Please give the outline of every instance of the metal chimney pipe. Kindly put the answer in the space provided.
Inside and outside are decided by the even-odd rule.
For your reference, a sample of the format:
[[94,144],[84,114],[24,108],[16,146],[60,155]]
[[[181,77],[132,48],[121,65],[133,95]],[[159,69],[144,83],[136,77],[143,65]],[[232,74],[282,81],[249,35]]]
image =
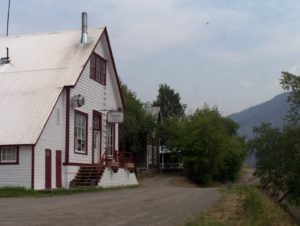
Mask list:
[[86,44],[88,43],[88,39],[87,24],[88,24],[87,17],[87,12],[82,12],[82,26],[81,41],[82,44]]

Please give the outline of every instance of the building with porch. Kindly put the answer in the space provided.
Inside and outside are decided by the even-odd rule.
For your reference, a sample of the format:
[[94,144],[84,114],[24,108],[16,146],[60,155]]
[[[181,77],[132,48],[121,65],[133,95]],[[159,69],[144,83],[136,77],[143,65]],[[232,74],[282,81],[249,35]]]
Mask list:
[[36,189],[68,188],[72,186],[98,186],[103,187],[133,185],[138,183],[134,174],[131,154],[120,151],[118,145],[118,123],[122,116],[124,105],[117,72],[106,27],[87,30],[87,14],[83,13],[83,19],[82,30],[74,30],[59,32],[9,37],[0,37],[0,92],[0,186],[19,186]]

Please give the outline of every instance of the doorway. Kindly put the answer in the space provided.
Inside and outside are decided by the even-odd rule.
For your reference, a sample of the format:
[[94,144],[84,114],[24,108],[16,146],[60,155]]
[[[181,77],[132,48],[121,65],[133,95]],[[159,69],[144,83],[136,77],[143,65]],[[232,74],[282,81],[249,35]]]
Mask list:
[[51,151],[50,149],[46,149],[45,152],[45,188],[47,189],[51,189],[51,182],[52,184],[51,178],[52,174],[51,169]]
[[56,153],[56,188],[62,188],[62,155],[60,150],[57,150]]
[[101,136],[100,131],[94,130],[94,150],[95,162],[98,163],[100,162],[101,156]]
[[102,127],[102,115],[100,112],[94,111],[93,112],[93,150],[93,163],[99,163],[101,159],[102,156],[101,149],[102,144],[101,146],[102,139],[101,135]]

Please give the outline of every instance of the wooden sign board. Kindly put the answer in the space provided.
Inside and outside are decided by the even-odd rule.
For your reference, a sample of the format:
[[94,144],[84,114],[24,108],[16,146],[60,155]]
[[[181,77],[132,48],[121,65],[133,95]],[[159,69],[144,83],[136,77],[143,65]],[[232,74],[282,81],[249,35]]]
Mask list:
[[110,123],[123,123],[124,119],[124,113],[119,111],[110,111],[112,112],[108,112],[107,117],[107,121]]

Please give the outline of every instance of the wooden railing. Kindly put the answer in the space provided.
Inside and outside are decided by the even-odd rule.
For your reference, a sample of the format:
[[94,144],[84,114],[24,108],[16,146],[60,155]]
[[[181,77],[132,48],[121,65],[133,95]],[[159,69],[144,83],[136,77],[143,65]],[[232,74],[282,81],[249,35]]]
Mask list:
[[107,161],[114,161],[119,163],[119,167],[124,167],[124,164],[127,163],[133,163],[133,154],[132,152],[128,152],[120,151],[115,150],[113,153],[113,156],[111,156],[107,155],[107,151],[104,152],[98,165],[97,164],[96,179],[96,183],[98,184],[100,180],[100,175],[102,169],[107,165]]
[[132,152],[118,151],[115,150],[114,153],[114,159],[117,163],[118,161],[120,165],[120,167],[123,167],[125,163],[133,163],[133,154]]
[[106,164],[107,158],[107,154],[106,150],[103,154],[97,167],[96,176],[96,183],[98,184],[100,180],[100,173],[103,168]]

